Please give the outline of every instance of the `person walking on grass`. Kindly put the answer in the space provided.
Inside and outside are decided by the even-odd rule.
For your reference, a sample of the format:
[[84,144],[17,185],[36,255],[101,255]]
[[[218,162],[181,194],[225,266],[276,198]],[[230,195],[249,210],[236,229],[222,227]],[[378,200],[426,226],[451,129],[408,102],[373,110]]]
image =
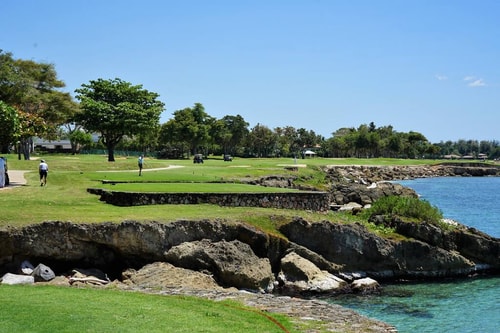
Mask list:
[[142,174],[142,170],[144,161],[144,156],[142,155],[140,155],[138,159],[139,176],[143,175]]
[[40,162],[39,166],[40,184],[40,186],[45,186],[46,184],[48,172],[48,165],[43,158]]

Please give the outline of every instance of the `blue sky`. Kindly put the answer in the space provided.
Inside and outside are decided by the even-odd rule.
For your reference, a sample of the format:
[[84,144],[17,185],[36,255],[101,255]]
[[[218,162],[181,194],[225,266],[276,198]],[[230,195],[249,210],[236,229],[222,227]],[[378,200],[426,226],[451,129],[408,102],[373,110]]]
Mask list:
[[399,132],[418,131],[432,142],[463,139],[500,140],[500,1],[420,0],[337,1],[333,0],[227,0],[157,0],[132,1],[128,0],[2,0],[0,12],[0,48],[18,58],[53,63],[68,92],[72,93],[84,83],[100,78],[107,79],[120,78],[159,94],[166,107],[160,122],[165,123],[175,111],[202,102],[207,113],[216,118],[240,114],[252,127],[259,123],[271,128],[289,126],[311,130],[328,138],[336,129],[374,122],[377,127],[391,125]]

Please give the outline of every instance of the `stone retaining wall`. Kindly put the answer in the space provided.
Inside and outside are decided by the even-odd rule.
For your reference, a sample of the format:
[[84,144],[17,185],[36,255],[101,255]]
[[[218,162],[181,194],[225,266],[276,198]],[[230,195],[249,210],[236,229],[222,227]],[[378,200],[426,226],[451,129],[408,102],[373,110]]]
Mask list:
[[203,203],[216,204],[221,206],[242,207],[257,207],[304,210],[319,211],[329,211],[329,197],[327,192],[314,192],[310,191],[296,192],[268,193],[156,193],[140,193],[109,191],[98,189],[88,189],[90,193],[97,194],[101,196],[100,200],[118,206],[132,206],[162,204],[199,204]]

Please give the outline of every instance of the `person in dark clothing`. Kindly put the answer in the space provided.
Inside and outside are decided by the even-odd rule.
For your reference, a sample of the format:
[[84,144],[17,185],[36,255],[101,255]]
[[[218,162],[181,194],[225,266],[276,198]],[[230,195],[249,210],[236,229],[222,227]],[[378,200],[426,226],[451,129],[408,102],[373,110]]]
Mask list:
[[140,176],[142,175],[142,171],[144,159],[144,156],[142,155],[140,155],[138,159],[139,177]]

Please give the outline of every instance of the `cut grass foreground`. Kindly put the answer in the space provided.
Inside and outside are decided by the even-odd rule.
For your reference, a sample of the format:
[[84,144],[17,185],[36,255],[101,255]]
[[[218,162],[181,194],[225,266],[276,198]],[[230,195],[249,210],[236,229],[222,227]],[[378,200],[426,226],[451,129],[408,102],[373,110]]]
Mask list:
[[66,332],[134,332],[253,332],[257,333],[268,332],[297,332],[287,316],[276,314],[264,313],[256,309],[247,307],[235,302],[229,301],[216,302],[192,297],[156,295],[105,289],[77,288],[46,286],[16,286],[0,285],[0,332],[35,332],[39,333]]

